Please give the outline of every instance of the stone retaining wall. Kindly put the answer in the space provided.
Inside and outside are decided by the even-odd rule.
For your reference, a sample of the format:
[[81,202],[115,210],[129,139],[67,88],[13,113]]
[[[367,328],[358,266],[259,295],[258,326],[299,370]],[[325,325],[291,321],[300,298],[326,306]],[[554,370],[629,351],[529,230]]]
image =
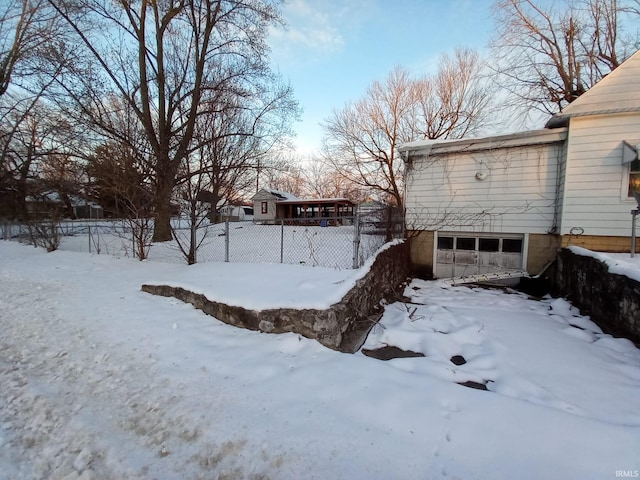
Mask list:
[[181,288],[164,285],[143,285],[142,290],[152,294],[177,298],[188,303],[226,323],[236,326],[269,333],[295,332],[318,341],[329,348],[350,353],[356,352],[370,329],[379,319],[382,314],[381,299],[396,294],[409,277],[409,255],[407,242],[391,246],[379,253],[369,271],[343,298],[339,303],[332,305],[328,310],[316,310],[312,309],[298,310],[291,308],[256,311],[212,301],[201,295]]
[[615,335],[623,336],[630,339],[640,345],[640,282],[627,277],[609,272],[607,265],[592,257],[575,254],[568,249],[564,248],[559,251],[555,272],[552,278],[552,285],[555,293],[568,299],[584,313],[588,315],[604,329]]

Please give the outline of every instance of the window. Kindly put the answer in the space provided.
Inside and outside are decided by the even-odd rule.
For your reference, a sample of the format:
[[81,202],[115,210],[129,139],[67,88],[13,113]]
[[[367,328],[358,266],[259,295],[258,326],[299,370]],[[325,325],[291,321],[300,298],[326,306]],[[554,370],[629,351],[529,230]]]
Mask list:
[[479,238],[479,251],[486,252],[499,252],[499,238]]
[[262,202],[261,203],[261,213],[263,214],[267,214],[268,212],[268,202],[264,201]]
[[463,237],[459,237],[455,240],[457,240],[456,245],[456,249],[459,250],[475,250],[476,246],[475,238]]
[[628,193],[627,197],[633,197],[633,191],[640,191],[640,160],[635,158],[630,164],[629,180]]
[[522,239],[503,239],[503,244],[502,251],[509,253],[522,253]]
[[437,249],[446,249],[451,250],[453,249],[454,239],[453,237],[440,237],[439,235],[438,240]]

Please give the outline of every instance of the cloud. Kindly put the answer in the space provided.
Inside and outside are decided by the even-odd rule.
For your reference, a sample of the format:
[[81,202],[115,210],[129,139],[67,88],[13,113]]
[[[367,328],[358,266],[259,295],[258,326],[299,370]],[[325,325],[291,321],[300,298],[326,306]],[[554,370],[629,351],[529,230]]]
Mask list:
[[325,56],[341,52],[345,48],[347,41],[342,32],[349,31],[353,28],[353,19],[358,17],[355,9],[362,7],[361,0],[342,1],[338,0],[290,0],[284,5],[283,16],[287,24],[286,28],[273,28],[270,32],[269,42],[272,48],[272,57],[277,61],[281,62],[308,60],[312,57]]

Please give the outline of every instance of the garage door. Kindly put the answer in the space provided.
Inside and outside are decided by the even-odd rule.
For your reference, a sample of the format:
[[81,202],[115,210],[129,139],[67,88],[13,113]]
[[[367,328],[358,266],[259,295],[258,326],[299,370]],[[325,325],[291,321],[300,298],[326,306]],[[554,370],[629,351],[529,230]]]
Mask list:
[[519,270],[523,268],[523,257],[524,235],[500,235],[456,233],[440,232],[437,237],[437,257],[434,275],[440,278],[456,277],[514,270]]

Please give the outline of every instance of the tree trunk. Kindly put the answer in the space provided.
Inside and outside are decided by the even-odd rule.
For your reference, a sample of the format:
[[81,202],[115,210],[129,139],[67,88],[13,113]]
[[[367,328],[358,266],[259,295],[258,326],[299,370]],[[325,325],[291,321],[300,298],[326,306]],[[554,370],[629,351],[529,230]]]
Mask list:
[[154,220],[153,242],[163,242],[172,240],[171,217],[171,198],[173,190],[174,180],[174,176],[167,172],[158,172],[155,198]]
[[190,203],[190,240],[189,251],[187,261],[190,266],[196,263],[197,239],[197,210],[196,201],[192,200]]

